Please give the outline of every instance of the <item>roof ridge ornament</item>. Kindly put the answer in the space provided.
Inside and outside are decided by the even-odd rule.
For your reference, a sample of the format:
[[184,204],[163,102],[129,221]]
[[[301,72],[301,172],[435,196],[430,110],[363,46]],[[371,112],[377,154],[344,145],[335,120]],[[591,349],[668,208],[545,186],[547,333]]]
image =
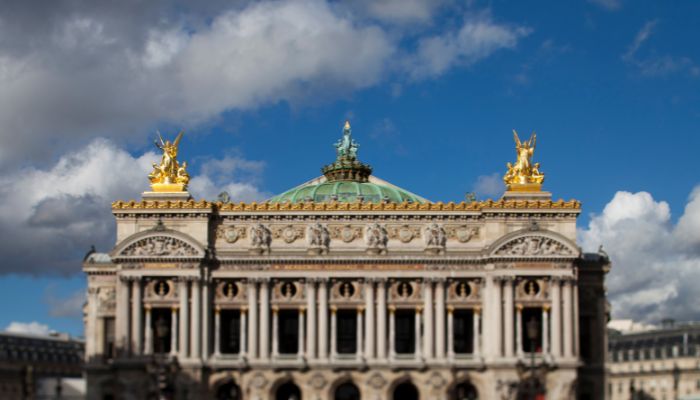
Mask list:
[[328,181],[341,181],[368,182],[370,176],[372,172],[372,167],[357,160],[357,152],[359,148],[359,144],[352,138],[352,132],[350,124],[346,119],[343,129],[343,135],[341,139],[334,144],[336,151],[336,158],[335,162],[322,168],[322,171]]
[[155,140],[155,146],[163,151],[160,164],[152,163],[153,170],[148,176],[151,183],[152,190],[155,192],[185,192],[189,181],[189,175],[186,170],[187,166],[187,162],[179,163],[177,159],[179,144],[185,131],[180,131],[176,138],[171,142],[163,139],[159,132],[157,132],[160,143]]
[[516,148],[517,158],[515,164],[507,163],[508,170],[503,179],[507,187],[507,191],[524,192],[540,192],[542,184],[544,180],[544,174],[539,171],[540,163],[532,163],[532,159],[536,144],[536,134],[534,130],[529,140],[521,142],[516,131],[517,130],[513,130],[514,140],[516,144]]

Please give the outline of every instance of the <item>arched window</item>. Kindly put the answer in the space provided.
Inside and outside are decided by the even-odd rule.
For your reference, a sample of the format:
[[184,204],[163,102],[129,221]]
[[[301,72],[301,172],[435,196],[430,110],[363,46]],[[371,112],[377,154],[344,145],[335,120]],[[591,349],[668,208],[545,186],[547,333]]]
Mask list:
[[217,391],[217,395],[216,400],[241,400],[241,391],[239,386],[235,382],[231,381],[220,386]]
[[477,389],[469,382],[462,382],[453,388],[453,393],[451,397],[454,400],[478,400],[479,398]]
[[276,392],[275,396],[275,400],[301,400],[301,392],[298,386],[291,382],[287,382],[279,387]]
[[334,400],[360,400],[361,396],[360,397],[360,392],[357,386],[351,382],[347,382],[337,387],[335,391]]
[[405,382],[397,386],[394,390],[393,396],[393,400],[419,400],[419,394],[417,388],[410,382]]

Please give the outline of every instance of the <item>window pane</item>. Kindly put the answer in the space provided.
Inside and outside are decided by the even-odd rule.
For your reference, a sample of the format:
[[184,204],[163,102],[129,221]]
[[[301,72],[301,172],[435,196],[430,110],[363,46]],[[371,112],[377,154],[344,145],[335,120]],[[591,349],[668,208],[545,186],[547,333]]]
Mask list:
[[235,354],[240,352],[240,311],[236,310],[222,310],[220,313],[221,333],[220,340],[221,352],[225,354]]
[[454,352],[458,354],[465,354],[473,352],[473,314],[472,310],[455,310],[453,314],[454,338]]
[[280,354],[294,354],[298,352],[298,342],[299,324],[298,326],[299,318],[298,320],[299,314],[297,310],[280,310],[278,314],[279,328],[279,338],[278,336],[279,350]]
[[337,321],[337,352],[340,354],[349,354],[356,353],[357,349],[356,347],[357,341],[356,335],[357,331],[357,313],[353,310],[339,310],[336,315]]
[[395,312],[395,351],[399,354],[410,354],[415,352],[415,311],[411,310],[399,310]]

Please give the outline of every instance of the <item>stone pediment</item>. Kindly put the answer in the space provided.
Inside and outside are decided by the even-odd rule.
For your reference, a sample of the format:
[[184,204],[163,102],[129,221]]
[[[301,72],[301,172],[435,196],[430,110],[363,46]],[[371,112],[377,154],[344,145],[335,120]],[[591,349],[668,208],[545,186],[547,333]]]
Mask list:
[[526,232],[518,231],[504,237],[497,241],[492,247],[491,255],[497,257],[552,258],[564,257],[569,258],[574,258],[580,256],[580,249],[572,242],[566,238],[554,232],[548,231],[535,231],[527,230]]
[[184,234],[174,231],[162,231],[156,232],[150,231],[137,234],[125,240],[113,250],[113,258],[124,259],[160,258],[171,259],[182,259],[203,258],[206,253],[204,248],[193,239]]

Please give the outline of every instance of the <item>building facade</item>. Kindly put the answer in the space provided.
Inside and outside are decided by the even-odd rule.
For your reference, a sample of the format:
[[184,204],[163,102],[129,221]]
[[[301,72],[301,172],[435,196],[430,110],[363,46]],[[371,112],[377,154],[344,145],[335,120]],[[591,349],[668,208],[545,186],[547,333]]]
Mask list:
[[608,399],[613,400],[688,400],[700,399],[700,324],[696,323],[674,324],[669,322],[658,328],[643,331],[629,332],[610,331],[609,344]]
[[28,400],[53,399],[59,397],[63,399],[83,399],[85,394],[85,382],[83,378],[84,354],[84,342],[71,337],[67,335],[55,334],[48,336],[4,332],[0,332],[0,399],[9,400]]
[[145,398],[290,399],[601,399],[605,392],[604,374],[606,309],[604,279],[610,263],[604,253],[583,255],[575,242],[580,203],[553,199],[539,188],[543,178],[538,163],[531,164],[535,138],[523,143],[516,137],[518,159],[506,175],[507,190],[502,199],[453,203],[432,202],[373,176],[371,168],[357,159],[357,146],[346,123],[334,163],[323,168],[323,175],[262,203],[192,200],[186,190],[188,174],[176,159],[178,141],[162,142],[163,158],[150,175],[153,191],[144,193],[141,201],[117,201],[111,205],[117,224],[117,243],[110,253],[90,253],[82,265],[89,281],[86,326],[88,399]]

